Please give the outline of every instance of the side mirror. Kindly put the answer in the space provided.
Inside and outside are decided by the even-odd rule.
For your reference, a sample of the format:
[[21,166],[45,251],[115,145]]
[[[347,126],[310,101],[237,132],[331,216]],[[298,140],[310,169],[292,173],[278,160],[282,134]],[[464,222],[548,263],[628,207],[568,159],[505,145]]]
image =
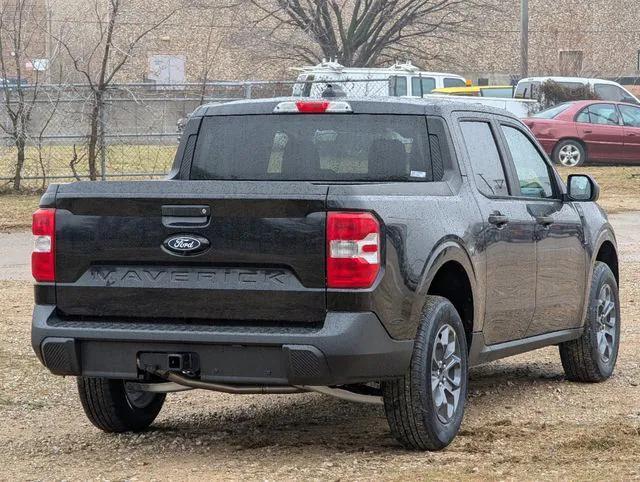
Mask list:
[[572,174],[568,176],[567,189],[567,197],[569,201],[580,202],[593,202],[597,201],[599,197],[600,189],[597,183],[590,175],[576,174]]

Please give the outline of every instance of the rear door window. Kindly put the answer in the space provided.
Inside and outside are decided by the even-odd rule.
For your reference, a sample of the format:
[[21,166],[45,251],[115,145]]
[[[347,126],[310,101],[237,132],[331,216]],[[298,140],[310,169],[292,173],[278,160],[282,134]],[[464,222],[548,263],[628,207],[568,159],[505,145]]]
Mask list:
[[508,196],[509,194],[503,165],[491,126],[488,122],[478,121],[461,121],[461,127],[469,159],[470,159],[474,173],[477,186],[480,192],[488,196]]
[[323,181],[434,181],[425,116],[412,115],[323,114],[274,114],[268,115],[213,116],[204,118],[200,130],[190,179],[203,180],[298,180]]
[[612,104],[592,104],[589,108],[590,119],[590,123],[594,124],[605,125],[619,125],[619,121],[618,114],[614,105]]
[[399,97],[403,96],[407,96],[407,78],[403,76],[391,76],[389,79],[389,95]]
[[412,77],[412,96],[420,97],[422,95],[426,95],[431,93],[436,87],[436,82],[435,78],[429,77]]

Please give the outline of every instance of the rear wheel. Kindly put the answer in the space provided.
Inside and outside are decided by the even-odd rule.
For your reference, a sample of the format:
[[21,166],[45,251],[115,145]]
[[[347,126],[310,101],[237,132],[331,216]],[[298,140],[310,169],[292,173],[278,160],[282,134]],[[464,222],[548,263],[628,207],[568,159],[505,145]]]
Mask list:
[[553,155],[553,161],[558,164],[567,167],[575,167],[583,165],[587,160],[586,152],[582,144],[575,140],[563,140],[554,148]]
[[78,389],[81,402],[86,415],[93,425],[106,432],[116,432],[139,431],[146,429],[155,419],[162,408],[165,398],[165,394],[158,394],[131,390],[124,380],[101,378],[77,377]]
[[581,338],[560,344],[560,353],[562,364],[568,379],[572,381],[589,382],[598,382],[606,380],[612,375],[617,358],[620,334],[620,317],[618,287],[615,277],[606,263],[597,262],[594,269],[588,309],[585,324],[585,330]]
[[383,383],[383,395],[386,414],[393,436],[407,448],[417,450],[439,450],[449,445],[458,432],[463,418],[467,391],[468,367],[467,347],[464,328],[459,315],[453,305],[447,299],[436,296],[429,296],[422,315],[422,319],[416,336],[410,368],[404,377]]

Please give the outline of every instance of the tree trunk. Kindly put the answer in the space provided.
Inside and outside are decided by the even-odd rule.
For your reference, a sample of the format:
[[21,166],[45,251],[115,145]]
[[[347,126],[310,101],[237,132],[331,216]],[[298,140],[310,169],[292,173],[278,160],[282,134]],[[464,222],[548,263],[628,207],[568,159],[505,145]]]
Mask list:
[[21,188],[22,172],[25,160],[25,154],[26,144],[24,136],[18,135],[15,140],[15,144],[17,149],[17,159],[14,178],[13,181],[13,189],[18,192]]

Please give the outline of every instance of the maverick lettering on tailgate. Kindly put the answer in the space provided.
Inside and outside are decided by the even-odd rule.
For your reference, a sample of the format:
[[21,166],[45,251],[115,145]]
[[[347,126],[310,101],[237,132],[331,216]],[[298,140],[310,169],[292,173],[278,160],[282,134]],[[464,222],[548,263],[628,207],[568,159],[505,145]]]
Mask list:
[[80,282],[96,286],[123,287],[156,287],[177,286],[200,289],[264,289],[268,290],[289,289],[300,286],[298,281],[289,273],[283,270],[273,269],[257,269],[213,268],[209,269],[195,268],[169,268],[131,267],[96,266],[83,275]]

